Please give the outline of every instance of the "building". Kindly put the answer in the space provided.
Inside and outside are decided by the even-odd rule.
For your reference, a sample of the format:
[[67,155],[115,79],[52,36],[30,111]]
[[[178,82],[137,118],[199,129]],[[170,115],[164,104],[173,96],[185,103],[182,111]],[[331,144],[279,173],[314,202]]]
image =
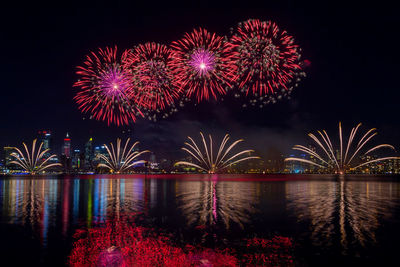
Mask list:
[[160,171],[164,173],[168,173],[171,172],[174,166],[173,161],[169,159],[164,158],[160,160],[160,164],[159,165]]
[[400,159],[392,159],[385,161],[384,173],[389,174],[400,174]]
[[11,161],[15,159],[11,156],[12,151],[13,152],[14,152],[14,148],[12,147],[5,147],[3,148],[4,152],[4,166],[6,169],[10,169],[10,166],[12,169],[12,164],[10,164]]
[[160,164],[156,161],[156,157],[154,153],[151,153],[148,164],[149,167],[152,172],[158,172],[160,169]]
[[81,169],[82,159],[82,154],[80,150],[78,149],[74,149],[72,153],[72,168],[75,170],[79,170]]
[[62,155],[66,157],[67,158],[71,158],[71,140],[68,133],[67,132],[65,139],[64,137],[64,142],[62,148]]
[[99,156],[102,155],[108,158],[108,153],[106,148],[103,144],[102,146],[98,146],[94,147],[94,156],[92,160],[92,164],[94,168],[95,167],[99,165],[97,164],[104,163],[102,164],[107,163]]
[[84,158],[84,168],[87,170],[93,170],[92,163],[94,159],[93,143],[93,139],[91,136],[88,141],[87,141],[85,145]]
[[[291,161],[286,161],[285,164],[284,172],[287,173],[309,173],[310,164],[304,163],[305,162]],[[298,158],[309,160],[309,155],[307,154],[301,153]],[[291,157],[296,157],[296,155],[292,154],[288,156]]]
[[50,149],[51,147],[51,132],[48,130],[43,130],[38,132],[38,139],[39,143],[43,143],[42,149]]

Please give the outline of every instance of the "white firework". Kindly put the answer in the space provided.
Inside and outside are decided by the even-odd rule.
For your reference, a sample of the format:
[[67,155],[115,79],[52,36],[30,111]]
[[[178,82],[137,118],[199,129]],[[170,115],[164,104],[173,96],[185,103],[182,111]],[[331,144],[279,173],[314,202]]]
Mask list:
[[362,123],[360,123],[352,129],[346,145],[343,140],[343,133],[341,124],[339,121],[339,143],[338,154],[334,154],[335,150],[329,136],[325,130],[318,131],[319,137],[311,133],[309,135],[322,151],[323,153],[319,154],[310,148],[300,145],[295,145],[292,149],[303,152],[316,159],[316,161],[300,158],[290,157],[285,159],[285,161],[294,161],[301,162],[316,166],[325,169],[329,169],[338,174],[343,174],[350,169],[355,169],[376,162],[394,159],[400,159],[400,157],[382,157],[375,159],[368,160],[365,162],[358,164],[353,164],[357,156],[367,156],[372,152],[382,148],[388,148],[394,150],[396,149],[390,144],[382,144],[374,146],[363,153],[361,152],[366,150],[366,146],[373,137],[377,135],[376,128],[369,129],[359,140],[357,144],[355,141],[355,137],[358,130]]
[[130,138],[127,139],[125,144],[122,149],[121,143],[121,139],[117,137],[116,147],[111,142],[109,147],[104,145],[106,149],[108,154],[107,156],[100,154],[98,157],[106,162],[98,164],[99,168],[103,167],[108,169],[114,173],[122,173],[133,167],[137,165],[146,162],[143,160],[134,161],[144,153],[151,152],[147,150],[139,152],[134,150],[135,146],[140,142],[135,142],[128,150],[128,146]]
[[214,155],[213,146],[213,142],[212,137],[213,136],[209,135],[209,145],[207,145],[204,135],[200,132],[201,137],[204,148],[204,152],[200,150],[199,146],[195,142],[189,135],[188,139],[192,142],[191,143],[185,142],[184,144],[188,147],[183,147],[182,149],[191,155],[199,163],[195,163],[183,161],[176,162],[175,165],[184,165],[197,168],[203,171],[207,172],[211,174],[222,170],[232,165],[246,160],[255,159],[259,159],[258,156],[243,156],[247,154],[251,154],[255,150],[245,150],[232,155],[233,156],[228,156],[229,152],[239,143],[243,141],[243,139],[235,140],[230,146],[225,149],[227,143],[230,138],[228,134],[226,134],[221,143],[219,147],[217,155]]
[[13,149],[17,151],[10,154],[15,160],[11,161],[10,164],[15,164],[23,168],[23,169],[31,174],[36,174],[42,172],[46,169],[57,166],[61,166],[61,163],[48,163],[53,158],[57,156],[54,154],[44,159],[45,154],[50,150],[48,149],[42,150],[43,143],[40,144],[36,151],[36,147],[37,139],[34,138],[31,151],[29,151],[27,146],[23,141],[23,145],[26,155],[19,149],[15,147]]

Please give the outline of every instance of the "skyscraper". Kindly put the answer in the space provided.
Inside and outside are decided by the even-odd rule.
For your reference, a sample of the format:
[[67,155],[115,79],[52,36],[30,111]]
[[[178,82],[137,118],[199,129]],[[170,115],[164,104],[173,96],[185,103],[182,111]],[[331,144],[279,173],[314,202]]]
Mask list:
[[81,167],[81,155],[82,155],[80,150],[79,149],[75,149],[72,153],[72,168],[75,170],[79,170]]
[[68,133],[67,133],[65,138],[64,139],[64,143],[62,149],[62,156],[63,154],[66,158],[70,158],[71,156],[71,140]]
[[42,143],[43,143],[43,149],[49,149],[51,145],[51,131],[47,130],[43,130],[38,132],[38,138],[39,144]]
[[91,136],[87,143],[86,141],[85,148],[85,153],[84,151],[85,158],[85,162],[84,162],[86,170],[87,169],[92,169],[92,162],[94,157],[93,148],[93,139]]

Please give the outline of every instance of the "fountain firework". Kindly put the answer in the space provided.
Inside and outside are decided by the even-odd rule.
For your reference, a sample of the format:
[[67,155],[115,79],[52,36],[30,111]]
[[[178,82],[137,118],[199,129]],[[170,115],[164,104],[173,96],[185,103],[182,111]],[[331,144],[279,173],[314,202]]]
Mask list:
[[147,150],[143,151],[139,152],[140,151],[134,151],[135,146],[140,142],[136,142],[127,150],[130,139],[129,137],[122,149],[121,143],[121,139],[117,137],[116,147],[110,142],[110,148],[106,145],[104,145],[108,153],[108,157],[104,155],[100,154],[99,158],[106,162],[98,164],[99,168],[103,167],[108,169],[114,173],[122,173],[133,167],[137,165],[146,162],[143,160],[133,161],[138,157],[145,153],[150,152]]
[[36,147],[37,139],[34,138],[31,151],[29,151],[27,145],[23,142],[24,149],[26,153],[25,155],[21,150],[15,147],[16,152],[11,153],[11,155],[15,160],[11,161],[10,164],[15,164],[23,168],[23,169],[31,174],[36,174],[42,172],[46,169],[57,166],[61,166],[61,163],[49,163],[50,160],[57,156],[55,154],[51,155],[44,159],[45,154],[50,150],[48,149],[42,150],[43,143],[40,144],[36,151]]
[[204,135],[200,131],[200,133],[204,147],[204,152],[201,151],[195,141],[189,136],[188,138],[192,143],[187,142],[183,143],[188,147],[184,147],[181,149],[190,154],[193,158],[197,160],[198,164],[193,163],[184,161],[180,161],[174,164],[177,165],[184,165],[194,167],[211,174],[216,173],[232,165],[246,160],[253,159],[259,159],[259,156],[250,156],[240,157],[246,154],[251,154],[255,150],[244,150],[235,154],[228,158],[227,158],[230,151],[239,143],[243,141],[243,139],[239,139],[234,142],[227,148],[225,148],[227,143],[230,138],[228,134],[225,135],[219,147],[217,155],[215,157],[213,150],[213,142],[212,137],[213,136],[209,135],[209,145],[207,145]]
[[[376,129],[373,128],[366,132],[356,144],[355,139],[356,134],[361,124],[360,123],[352,129],[348,139],[347,144],[344,143],[341,123],[339,121],[339,146],[338,148],[339,154],[335,156],[335,149],[328,134],[325,130],[318,131],[320,138],[311,133],[309,135],[323,152],[321,155],[312,149],[301,145],[295,145],[292,149],[303,152],[314,158],[316,161],[300,158],[290,157],[285,159],[285,161],[295,161],[310,164],[324,169],[328,169],[338,174],[343,174],[350,169],[356,169],[369,164],[376,162],[394,159],[400,159],[400,157],[382,157],[375,159],[368,160],[362,163],[353,165],[353,163],[357,155],[361,155],[361,153],[370,140],[377,135]],[[367,156],[372,152],[382,148],[387,148],[395,150],[393,146],[389,144],[381,144],[373,147],[364,152],[361,156]]]

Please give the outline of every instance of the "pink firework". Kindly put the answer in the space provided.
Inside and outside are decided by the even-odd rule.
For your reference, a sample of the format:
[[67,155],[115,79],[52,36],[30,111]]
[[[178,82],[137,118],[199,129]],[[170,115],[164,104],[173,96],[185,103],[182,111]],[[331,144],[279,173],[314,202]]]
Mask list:
[[173,85],[173,76],[169,68],[169,65],[172,60],[172,51],[167,46],[153,42],[137,46],[132,49],[127,51],[123,54],[122,61],[125,68],[130,71],[132,78],[133,85],[138,95],[139,101],[150,110],[163,110],[167,107],[172,105],[179,97],[180,93],[179,88]]
[[111,48],[107,47],[104,49],[98,49],[97,53],[92,52],[87,56],[83,66],[77,66],[78,70],[76,73],[81,77],[73,86],[82,88],[74,98],[78,104],[80,110],[84,113],[90,113],[93,118],[102,121],[107,121],[108,124],[124,125],[136,120],[136,113],[141,114],[137,106],[138,102],[134,93],[131,81],[131,74],[119,65],[116,58],[117,48]]
[[199,103],[203,99],[208,100],[211,96],[216,100],[218,95],[222,95],[226,94],[226,88],[230,87],[236,71],[236,66],[233,61],[233,55],[230,46],[225,42],[224,38],[213,33],[210,33],[206,30],[201,28],[190,33],[186,33],[180,41],[173,42],[171,46],[174,52],[174,58],[171,65],[171,69],[176,78],[175,82],[178,87],[182,88],[188,97],[194,96]]
[[236,65],[238,69],[236,80],[239,87],[248,95],[250,88],[253,94],[261,96],[279,94],[284,94],[291,90],[291,86],[298,81],[298,74],[301,73],[299,47],[294,42],[294,38],[279,28],[274,22],[268,21],[261,21],[257,19],[253,19],[240,23],[230,40],[230,44],[236,55]]

